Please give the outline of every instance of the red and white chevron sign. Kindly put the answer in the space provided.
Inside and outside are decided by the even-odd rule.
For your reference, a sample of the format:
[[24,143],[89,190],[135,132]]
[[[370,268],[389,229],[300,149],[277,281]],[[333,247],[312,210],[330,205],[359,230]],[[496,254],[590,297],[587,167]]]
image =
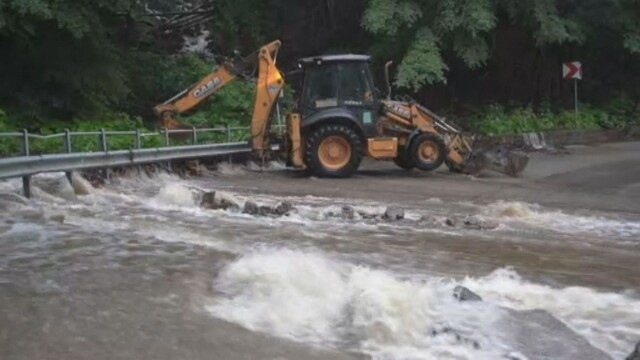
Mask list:
[[569,62],[563,63],[563,78],[566,79],[582,79],[582,67],[580,62],[575,61],[573,62]]

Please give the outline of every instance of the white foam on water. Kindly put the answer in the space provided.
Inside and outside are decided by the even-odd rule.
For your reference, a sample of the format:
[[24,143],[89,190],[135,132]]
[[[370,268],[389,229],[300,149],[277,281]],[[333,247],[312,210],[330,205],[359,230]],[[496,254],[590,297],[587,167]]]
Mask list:
[[498,269],[487,276],[479,278],[468,278],[463,281],[463,285],[472,289],[486,300],[493,301],[503,306],[519,310],[545,309],[569,325],[572,329],[585,337],[594,345],[606,351],[616,358],[623,358],[628,354],[640,337],[640,299],[624,294],[600,292],[586,287],[568,287],[559,289],[544,285],[532,283],[524,280],[512,269]]
[[186,207],[195,206],[195,195],[193,190],[188,187],[183,185],[179,183],[172,182],[168,182],[160,188],[160,190],[156,196],[152,200],[160,204],[167,205],[173,205],[182,206]]
[[264,164],[264,165],[253,162],[249,162],[246,166],[247,169],[253,171],[274,171],[283,170],[287,168],[285,163],[278,161],[269,161]]
[[544,228],[549,228],[557,232],[569,234],[581,233],[595,235],[602,237],[617,236],[632,238],[636,240],[640,240],[640,222],[616,220],[603,217],[589,216],[583,216],[565,213],[561,211],[545,209],[539,205],[522,202],[510,201],[498,201],[482,207],[482,214],[489,217],[496,218],[514,223],[519,223]]
[[[453,282],[402,280],[389,273],[333,260],[322,253],[281,250],[260,250],[243,256],[222,270],[215,282],[216,289],[225,295],[207,308],[216,316],[242,325],[249,329],[305,342],[352,346],[376,359],[434,359],[451,358],[496,359],[511,350],[504,346],[499,333],[491,329],[503,311],[488,303],[458,302],[452,297]],[[456,332],[444,333],[442,329],[451,329]]]
[[237,176],[244,175],[247,173],[244,166],[231,163],[227,162],[223,162],[218,164],[216,169],[215,174],[219,175],[230,176]]
[[[640,335],[640,301],[629,296],[574,287],[557,289],[523,280],[512,270],[500,269],[486,276],[462,280],[462,284],[484,296],[484,302],[459,302],[452,297],[452,291],[457,282],[447,279],[412,276],[407,278],[388,272],[335,260],[320,252],[262,248],[241,256],[221,271],[213,283],[221,295],[206,308],[215,316],[241,325],[249,329],[299,341],[333,346],[352,347],[377,359],[502,359],[506,353],[516,354],[523,349],[509,349],[510,330],[500,328],[499,324],[506,311],[501,306],[517,309],[546,309],[596,346],[617,358],[623,358]],[[440,331],[447,328],[454,331],[447,333]]]

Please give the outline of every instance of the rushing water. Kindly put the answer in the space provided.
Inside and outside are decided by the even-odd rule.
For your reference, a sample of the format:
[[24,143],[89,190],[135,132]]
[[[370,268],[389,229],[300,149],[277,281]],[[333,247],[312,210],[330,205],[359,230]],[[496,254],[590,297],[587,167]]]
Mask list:
[[[285,198],[297,207],[291,215],[279,218],[257,217],[236,212],[203,209],[198,206],[203,191],[214,189],[222,196],[241,204],[248,200],[271,206],[284,199],[268,195],[237,192],[233,187],[221,188],[214,177],[186,180],[163,173],[154,177],[138,175],[114,180],[104,188],[94,189],[78,176],[70,186],[61,173],[35,177],[32,201],[19,197],[20,181],[0,182],[0,288],[3,292],[0,313],[29,330],[29,313],[19,303],[30,297],[48,299],[53,295],[69,298],[80,310],[91,294],[112,288],[124,297],[146,296],[136,279],[166,278],[172,274],[213,271],[212,278],[191,277],[195,285],[204,282],[211,291],[200,291],[199,286],[185,287],[197,300],[194,305],[212,319],[226,320],[249,330],[316,346],[367,354],[377,359],[467,359],[526,358],[508,322],[509,310],[545,309],[594,346],[616,359],[623,358],[640,338],[640,298],[632,286],[639,283],[634,274],[625,275],[635,260],[640,242],[640,220],[588,212],[567,213],[527,203],[499,201],[483,206],[471,203],[447,203],[435,198],[424,200],[424,206],[407,208],[405,221],[389,222],[371,220],[360,214],[381,214],[388,205],[361,200],[295,196]],[[447,227],[446,218],[471,215],[498,223],[494,231]],[[450,295],[459,283],[482,295],[484,302],[459,302]],[[121,277],[85,283],[78,280],[83,272],[99,269],[105,274],[115,270]],[[167,311],[179,309],[170,292],[160,297],[153,291],[153,298],[168,306]],[[343,205],[353,205],[357,214],[351,221],[336,217]],[[112,309],[102,309],[103,313],[88,312],[85,316],[109,322]],[[230,167],[219,170],[223,176],[245,175],[249,170]],[[619,270],[597,260],[604,253],[619,260]],[[22,336],[6,328],[6,336]]]

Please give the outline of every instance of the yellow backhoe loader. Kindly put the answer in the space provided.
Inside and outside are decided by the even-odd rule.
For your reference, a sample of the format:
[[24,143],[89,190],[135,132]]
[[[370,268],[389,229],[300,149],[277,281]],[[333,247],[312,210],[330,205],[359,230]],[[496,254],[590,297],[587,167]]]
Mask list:
[[385,68],[388,94],[383,100],[375,90],[370,69],[370,57],[365,55],[327,55],[300,59],[298,64],[303,77],[296,111],[286,115],[286,134],[278,136],[271,132],[272,114],[285,84],[284,75],[275,64],[281,43],[278,39],[260,48],[257,54],[239,61],[223,63],[219,68],[194,85],[153,109],[166,128],[182,127],[176,116],[191,110],[237,77],[246,77],[248,64],[254,64],[258,71],[256,95],[251,125],[251,147],[256,156],[263,159],[269,156],[274,142],[278,141],[288,163],[296,168],[309,170],[313,175],[324,177],[348,177],[357,171],[364,156],[379,160],[391,160],[404,169],[435,170],[444,163],[453,171],[474,174],[486,168],[516,177],[527,165],[528,157],[524,154],[502,149],[473,150],[474,137],[463,133],[457,126],[443,119],[412,99],[392,100],[390,95],[389,62]]

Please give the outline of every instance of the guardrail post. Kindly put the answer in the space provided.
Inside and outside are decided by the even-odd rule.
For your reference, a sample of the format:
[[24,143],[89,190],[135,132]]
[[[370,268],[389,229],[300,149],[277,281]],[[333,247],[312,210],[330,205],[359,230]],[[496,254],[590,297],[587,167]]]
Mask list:
[[[170,143],[169,134],[169,129],[165,128],[164,129],[164,143],[165,147],[169,147]],[[171,162],[172,161],[167,161],[166,166],[167,166],[167,170],[170,172],[172,171]]]
[[[100,132],[99,136],[100,140],[100,150],[106,153],[108,153],[108,149],[107,134],[104,129],[101,129]],[[101,171],[102,175],[105,180],[108,178],[108,172],[106,168],[102,168]]]
[[[136,129],[134,145],[134,148],[138,150],[142,148],[142,138],[141,133],[139,129]],[[138,174],[140,174],[142,170],[142,166],[138,165],[136,167]]]
[[196,145],[197,143],[197,130],[195,126],[193,126],[192,129],[192,141],[193,145]]
[[[226,127],[226,133],[227,143],[230,143],[231,141],[231,129],[229,124],[227,122]],[[228,158],[228,162],[231,163],[232,159],[232,155],[229,155]]]
[[[23,129],[22,134],[23,132],[22,141],[22,152],[23,156],[30,156],[29,141],[29,135],[27,129]],[[30,184],[31,176],[27,175],[22,177],[23,183],[23,193],[26,198],[31,198],[31,189]]]
[[169,138],[169,130],[166,128],[163,129],[164,135],[164,146],[167,147],[168,147],[170,143]]
[[141,133],[139,129],[136,129],[135,140],[134,145],[135,149],[141,149],[142,145],[141,144]]
[[[69,129],[65,129],[64,134],[65,132],[64,143],[64,149],[66,153],[71,153],[72,151],[71,134]],[[70,171],[66,171],[65,174],[69,182],[72,183],[72,172]]]

